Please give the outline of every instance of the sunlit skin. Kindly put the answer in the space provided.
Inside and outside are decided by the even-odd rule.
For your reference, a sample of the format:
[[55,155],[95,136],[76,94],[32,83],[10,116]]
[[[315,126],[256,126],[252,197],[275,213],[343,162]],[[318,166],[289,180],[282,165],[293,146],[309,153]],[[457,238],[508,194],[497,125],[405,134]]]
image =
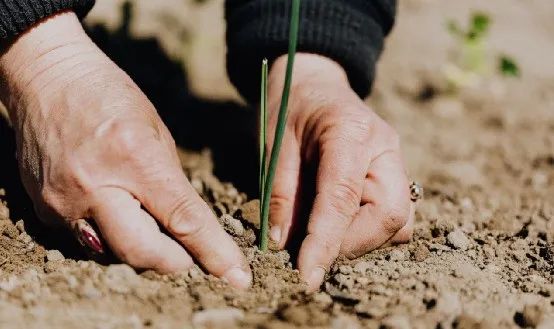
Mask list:
[[[69,224],[80,218],[88,218],[94,221],[107,245],[121,260],[137,268],[169,272],[184,271],[198,261],[208,272],[225,279],[237,288],[247,288],[252,282],[251,271],[240,249],[221,227],[209,208],[191,186],[181,169],[173,139],[151,103],[129,77],[103,54],[85,34],[76,16],[69,11],[52,17],[35,26],[17,39],[0,54],[1,100],[7,105],[16,136],[18,159],[23,182],[41,219],[48,224]],[[296,60],[287,126],[271,202],[271,236],[283,249],[289,235],[292,222],[297,220],[295,209],[300,184],[312,184],[316,193],[299,254],[298,266],[309,290],[316,290],[322,282],[325,272],[340,253],[353,258],[386,244],[405,242],[411,238],[413,223],[413,207],[410,201],[408,182],[401,158],[398,135],[353,92],[341,66],[329,59],[317,55],[298,53]],[[284,55],[272,65],[269,77],[269,145],[275,127],[286,63]],[[316,181],[302,175],[300,168],[305,164],[317,166]],[[163,226],[169,235],[160,231]]]

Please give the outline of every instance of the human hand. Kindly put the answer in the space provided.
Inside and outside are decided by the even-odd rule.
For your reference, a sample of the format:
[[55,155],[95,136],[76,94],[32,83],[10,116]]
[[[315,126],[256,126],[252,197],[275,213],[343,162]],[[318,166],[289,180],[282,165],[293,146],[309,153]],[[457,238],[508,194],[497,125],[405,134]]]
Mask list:
[[[67,12],[48,19],[24,34],[5,50],[0,59],[0,76],[2,80],[2,100],[7,105],[16,134],[17,154],[23,182],[41,219],[50,223],[59,222],[72,226],[79,219],[86,218],[95,222],[105,240],[115,255],[125,262],[137,268],[169,272],[185,270],[193,264],[193,257],[213,274],[226,279],[235,286],[243,288],[250,286],[251,272],[239,248],[225,232],[209,208],[191,186],[182,172],[176,152],[175,143],[150,102],[128,76],[113,63],[88,39],[75,15]],[[167,230],[167,235],[159,230],[158,224]]]
[[[292,235],[291,227],[296,227],[301,208],[313,205],[307,225],[307,231],[299,252],[298,265],[302,276],[312,291],[320,286],[326,272],[339,254],[354,258],[387,244],[407,242],[412,236],[414,211],[410,198],[409,184],[401,157],[398,134],[373,112],[350,88],[345,72],[338,64],[327,58],[311,54],[297,54],[290,99],[289,114],[270,204],[270,237],[283,249]],[[269,137],[275,130],[286,62],[286,56],[282,56],[272,65],[269,78]],[[302,200],[302,190],[314,190],[313,200]],[[315,183],[303,169],[316,166]],[[271,147],[273,141],[270,137],[267,145]]]

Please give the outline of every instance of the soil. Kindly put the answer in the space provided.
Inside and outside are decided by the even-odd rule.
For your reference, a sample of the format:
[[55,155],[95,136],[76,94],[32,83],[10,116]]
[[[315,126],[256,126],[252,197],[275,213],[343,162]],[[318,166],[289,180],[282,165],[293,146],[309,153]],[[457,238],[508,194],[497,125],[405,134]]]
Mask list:
[[[318,293],[307,295],[286,251],[261,253],[255,247],[257,202],[229,183],[223,183],[213,174],[228,164],[217,160],[216,152],[181,151],[183,166],[193,185],[219,216],[222,224],[238,241],[250,261],[254,274],[254,285],[249,291],[238,291],[196,268],[187,273],[163,276],[149,271],[140,274],[123,264],[102,265],[82,257],[75,244],[62,242],[69,238],[40,228],[19,183],[13,160],[2,156],[1,199],[9,201],[0,205],[0,328],[293,328],[525,328],[554,328],[554,111],[554,23],[554,2],[547,0],[520,1],[514,0],[465,1],[401,0],[398,23],[383,55],[370,104],[400,132],[410,175],[426,188],[425,199],[418,204],[415,234],[410,244],[378,250],[355,260],[338,259]],[[517,59],[523,75],[518,79],[507,79],[494,74],[485,75],[479,85],[452,92],[445,91],[443,69],[456,45],[443,26],[450,17],[464,22],[473,10],[487,11],[494,20],[488,45],[491,55],[505,52]],[[182,14],[212,19],[214,28],[205,32],[217,46],[204,45],[204,50],[211,49],[202,60],[222,70],[224,57],[221,0],[185,7]],[[191,85],[194,94],[208,93],[213,85],[212,98],[228,98],[234,92],[225,80],[217,80],[224,73],[190,71],[188,81],[205,81],[203,87]],[[163,29],[139,10],[132,29],[144,22],[143,31]],[[102,21],[103,13],[118,4],[108,5],[104,2],[93,12],[90,22]],[[4,127],[0,141],[2,151],[13,151],[13,141]],[[155,10],[173,14],[182,1],[168,1]],[[187,68],[202,56],[188,55]],[[137,1],[139,9],[147,5],[148,1]],[[162,37],[162,47],[173,43]],[[243,161],[235,155],[226,161]]]

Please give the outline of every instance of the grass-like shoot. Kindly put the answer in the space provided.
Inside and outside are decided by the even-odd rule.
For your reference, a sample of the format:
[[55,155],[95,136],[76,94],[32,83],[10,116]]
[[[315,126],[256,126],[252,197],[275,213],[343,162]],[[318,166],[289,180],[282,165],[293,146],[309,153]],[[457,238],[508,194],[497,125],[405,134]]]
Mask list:
[[260,226],[259,249],[262,251],[266,251],[268,247],[269,237],[269,206],[278,160],[286,125],[288,104],[291,85],[294,62],[297,46],[300,12],[300,0],[292,0],[292,10],[290,24],[287,67],[286,69],[285,82],[281,99],[276,130],[271,153],[269,156],[269,163],[266,171],[266,161],[267,155],[266,146],[267,120],[267,83],[268,67],[266,59],[262,65],[261,99],[260,112],[260,172],[259,176],[260,202]]
[[[466,28],[462,28],[455,21],[448,21],[447,28],[450,34],[455,38],[458,43],[458,56],[454,62],[449,64],[446,68],[446,76],[451,88],[456,89],[460,87],[474,86],[478,84],[482,77],[492,73],[494,68],[488,60],[487,48],[489,31],[492,24],[492,20],[486,13],[480,12],[476,12],[472,14],[469,24]],[[498,73],[505,77],[520,77],[520,72],[519,67],[514,59],[504,55],[498,57],[498,62],[497,67]]]

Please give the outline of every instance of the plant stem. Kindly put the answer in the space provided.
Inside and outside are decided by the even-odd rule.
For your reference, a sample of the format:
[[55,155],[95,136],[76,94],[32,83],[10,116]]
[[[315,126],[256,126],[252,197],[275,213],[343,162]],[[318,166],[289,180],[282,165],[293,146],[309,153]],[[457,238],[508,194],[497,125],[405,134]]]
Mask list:
[[[267,125],[267,103],[268,85],[267,81],[268,73],[268,60],[264,59],[262,63],[261,93],[260,111],[259,118],[259,157],[260,155],[259,164],[259,190],[260,202],[262,201],[264,194],[267,169],[266,162]],[[262,218],[262,207],[261,202],[260,205],[260,218]]]
[[300,0],[292,0],[292,11],[290,23],[288,57],[285,80],[278,117],[277,125],[266,179],[262,203],[261,204],[262,209],[261,226],[260,251],[266,251],[268,246],[269,212],[269,204],[278,160],[287,118],[287,111],[295,56],[296,52],[299,25],[300,7]]

